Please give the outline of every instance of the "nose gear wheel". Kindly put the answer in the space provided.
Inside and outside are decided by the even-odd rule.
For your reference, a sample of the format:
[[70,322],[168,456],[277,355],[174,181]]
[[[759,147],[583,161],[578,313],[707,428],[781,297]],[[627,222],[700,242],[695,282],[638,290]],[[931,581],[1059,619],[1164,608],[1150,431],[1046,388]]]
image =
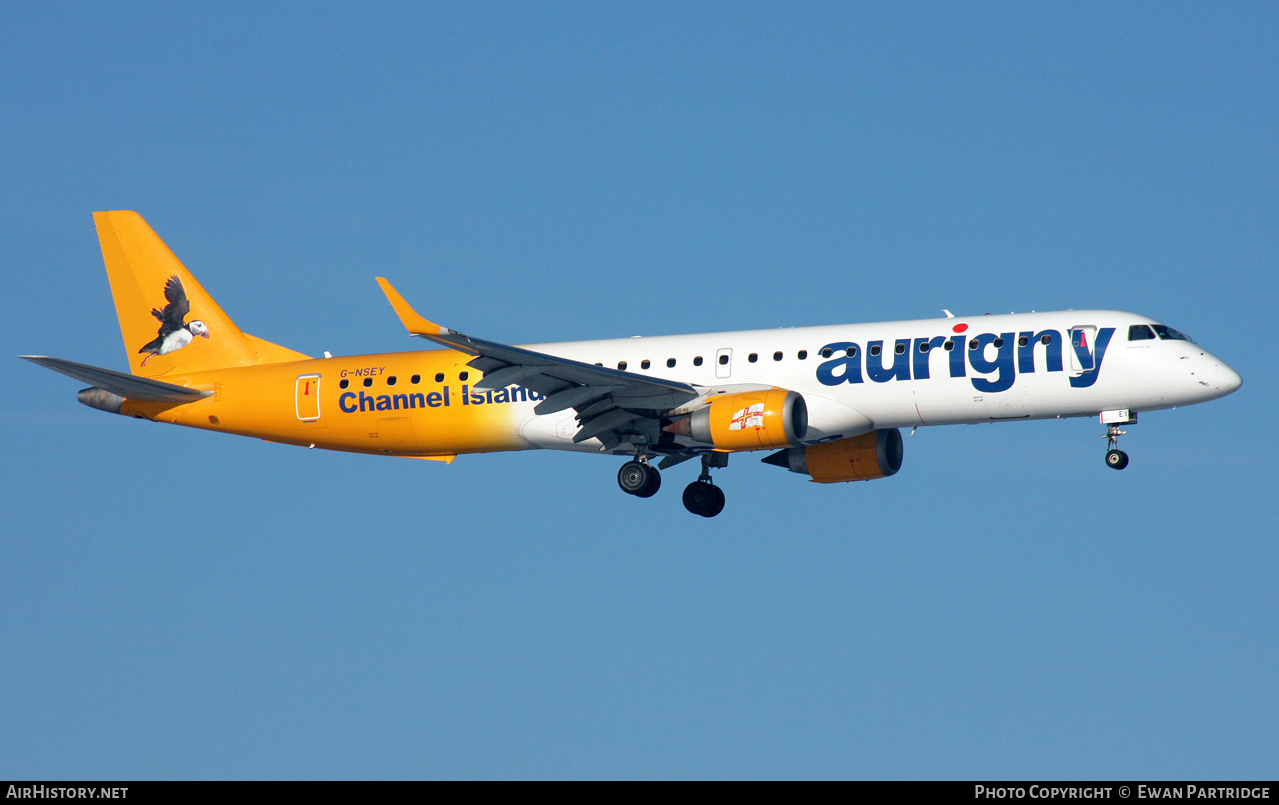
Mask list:
[[1117,470],[1122,470],[1129,464],[1129,458],[1127,454],[1117,448],[1118,437],[1127,433],[1116,424],[1109,424],[1107,428],[1106,437],[1108,441],[1108,450],[1105,456],[1105,463],[1110,467]]

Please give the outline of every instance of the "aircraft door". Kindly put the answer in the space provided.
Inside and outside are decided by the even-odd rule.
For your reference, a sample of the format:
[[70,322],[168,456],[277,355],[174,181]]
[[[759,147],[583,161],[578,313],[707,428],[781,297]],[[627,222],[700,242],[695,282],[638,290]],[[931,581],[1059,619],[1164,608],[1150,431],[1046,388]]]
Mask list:
[[729,378],[731,375],[732,348],[717,349],[715,370],[717,378]]
[[1095,369],[1094,353],[1093,352],[1097,327],[1090,325],[1077,325],[1070,328],[1069,332],[1071,343],[1070,357],[1071,365],[1071,374],[1077,376]]
[[320,381],[320,375],[316,374],[299,376],[296,380],[295,395],[295,408],[298,419],[304,422],[311,422],[319,419],[321,414],[319,393]]

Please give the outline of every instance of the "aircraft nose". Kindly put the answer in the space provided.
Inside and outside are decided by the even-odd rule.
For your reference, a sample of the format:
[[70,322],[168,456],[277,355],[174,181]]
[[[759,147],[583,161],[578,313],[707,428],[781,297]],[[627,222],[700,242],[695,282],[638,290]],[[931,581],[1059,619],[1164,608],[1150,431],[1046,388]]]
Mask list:
[[1242,378],[1235,370],[1223,362],[1220,362],[1220,376],[1219,381],[1221,389],[1224,394],[1229,394],[1241,387],[1242,383]]
[[1206,364],[1202,366],[1199,379],[1200,385],[1215,398],[1227,395],[1237,390],[1242,384],[1242,378],[1235,370],[1223,361],[1205,352]]

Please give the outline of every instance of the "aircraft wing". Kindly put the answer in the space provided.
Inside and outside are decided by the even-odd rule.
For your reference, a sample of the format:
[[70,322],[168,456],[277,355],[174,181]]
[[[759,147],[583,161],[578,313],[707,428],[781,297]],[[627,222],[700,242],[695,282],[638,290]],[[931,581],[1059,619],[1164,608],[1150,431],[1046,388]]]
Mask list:
[[519,385],[546,396],[534,409],[539,416],[571,408],[577,411],[582,428],[574,437],[575,443],[598,437],[609,450],[621,441],[617,433],[639,418],[658,418],[664,413],[700,396],[699,391],[689,384],[622,371],[471,337],[432,323],[419,315],[386,279],[378,277],[378,281],[389,301],[410,334],[474,356],[468,365],[484,373],[484,378],[474,386],[479,390]]
[[45,356],[18,356],[24,359],[126,398],[136,400],[167,402],[189,402],[211,396],[214,392],[166,383],[112,370]]

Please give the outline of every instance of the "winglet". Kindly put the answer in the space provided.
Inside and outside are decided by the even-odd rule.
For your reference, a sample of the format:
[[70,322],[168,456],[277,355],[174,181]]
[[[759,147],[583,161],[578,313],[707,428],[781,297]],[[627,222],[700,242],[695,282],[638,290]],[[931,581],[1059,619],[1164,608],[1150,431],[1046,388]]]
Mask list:
[[397,315],[406,328],[410,335],[430,338],[434,336],[452,334],[452,331],[431,322],[420,316],[404,298],[385,278],[377,277],[377,281]]

